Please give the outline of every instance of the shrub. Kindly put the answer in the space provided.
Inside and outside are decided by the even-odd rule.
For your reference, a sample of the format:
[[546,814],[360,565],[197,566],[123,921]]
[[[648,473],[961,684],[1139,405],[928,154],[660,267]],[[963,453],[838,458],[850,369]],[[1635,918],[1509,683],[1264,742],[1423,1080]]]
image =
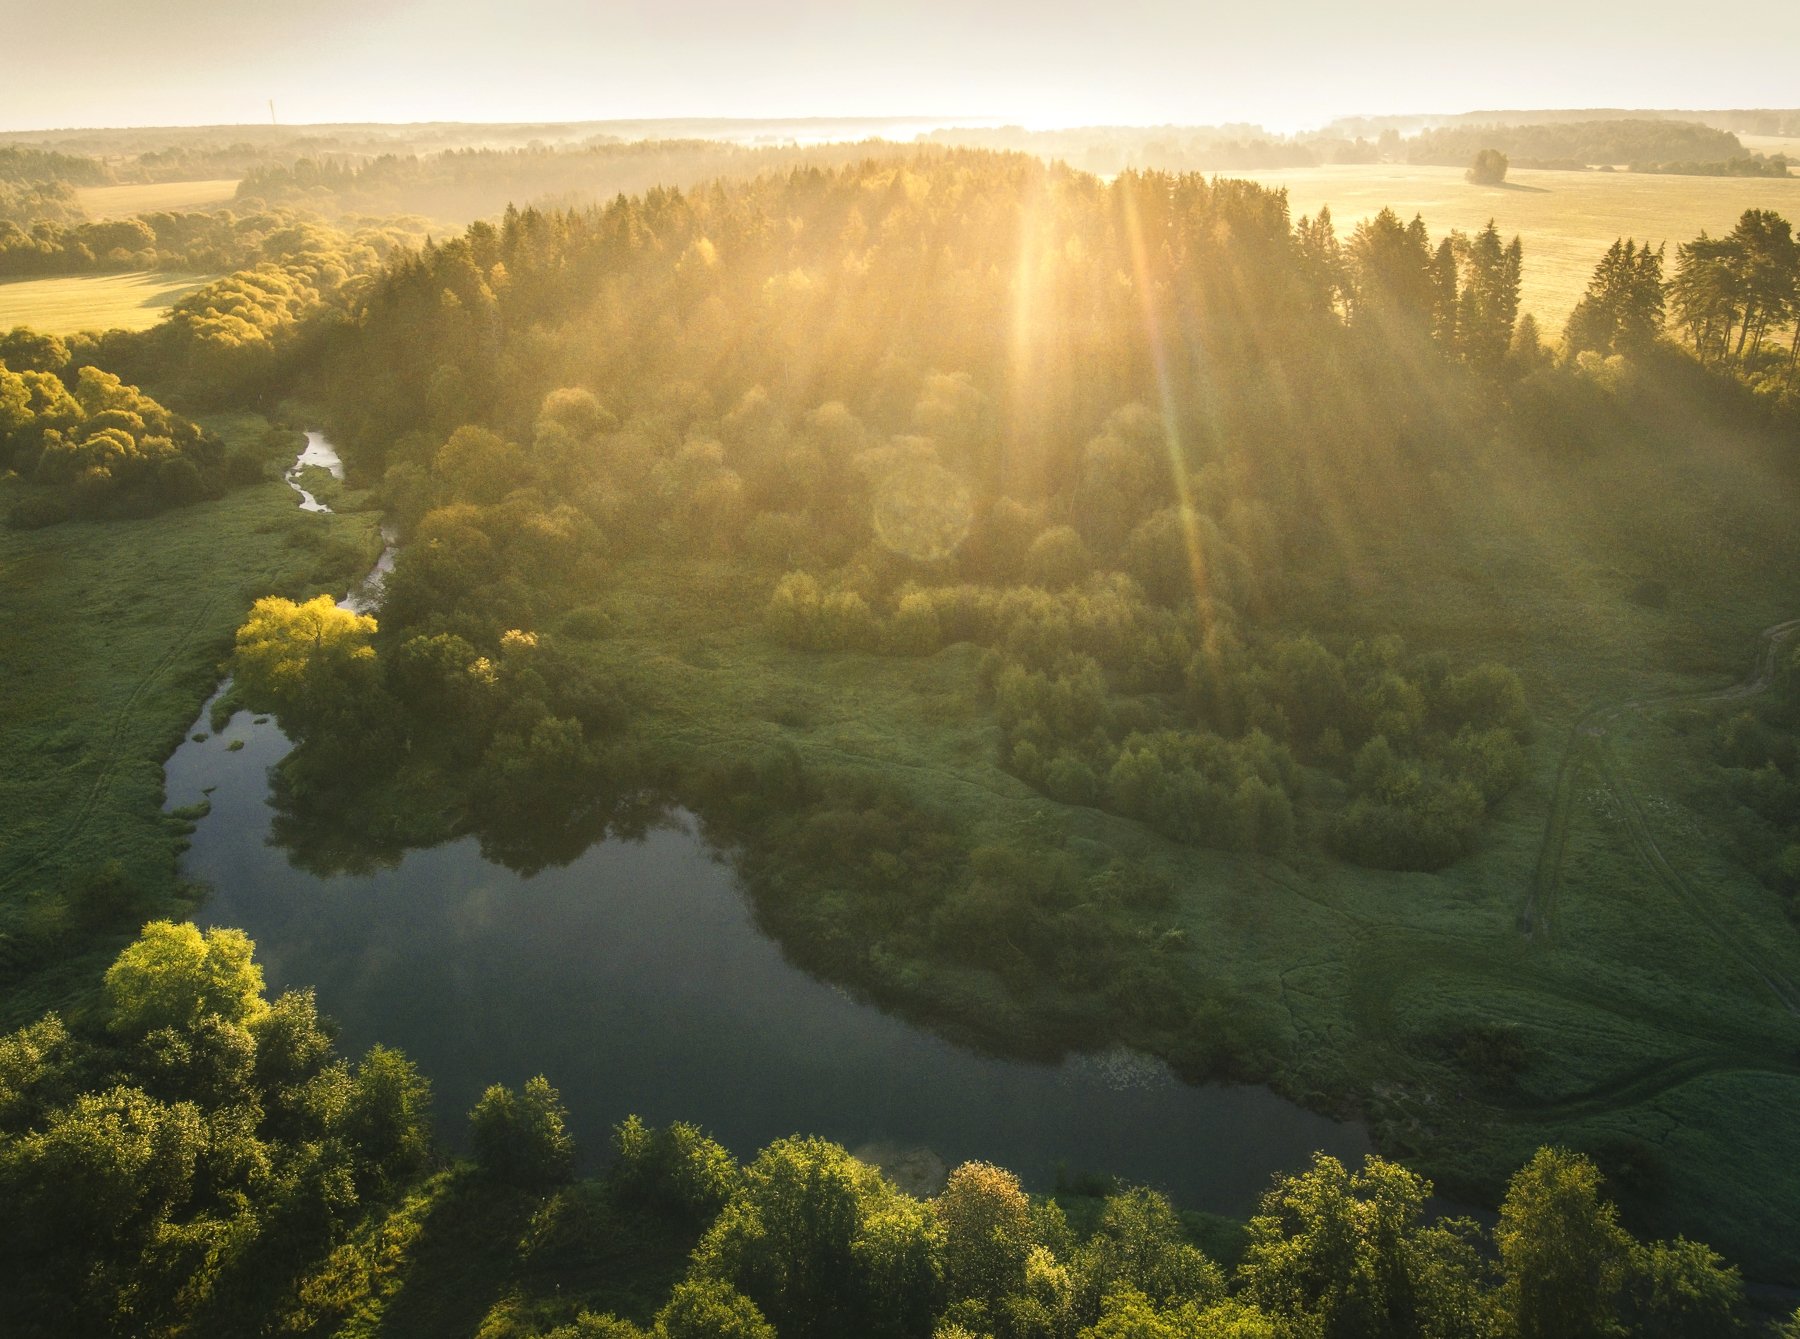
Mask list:
[[529,1080],[521,1093],[497,1084],[489,1087],[470,1113],[472,1143],[478,1165],[490,1176],[507,1183],[538,1187],[564,1183],[573,1175],[574,1143],[566,1128],[566,1111],[556,1090],[540,1075]]
[[37,496],[27,498],[16,504],[9,513],[8,523],[11,528],[21,530],[32,530],[45,528],[59,524],[71,518],[71,508],[64,498],[53,496]]
[[740,1184],[742,1171],[730,1153],[692,1124],[677,1122],[662,1128],[648,1127],[634,1114],[618,1125],[614,1132],[615,1162],[611,1174],[613,1182],[627,1198],[677,1214],[696,1224],[706,1222],[717,1214]]

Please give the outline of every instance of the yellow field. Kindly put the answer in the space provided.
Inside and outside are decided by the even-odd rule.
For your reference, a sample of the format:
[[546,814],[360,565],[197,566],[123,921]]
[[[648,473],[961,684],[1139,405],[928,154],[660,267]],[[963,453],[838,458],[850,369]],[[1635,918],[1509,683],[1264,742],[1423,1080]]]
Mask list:
[[1420,212],[1435,238],[1453,229],[1473,232],[1493,218],[1504,235],[1521,234],[1524,246],[1522,310],[1535,312],[1547,336],[1557,336],[1606,248],[1621,235],[1668,245],[1667,268],[1672,273],[1675,243],[1692,239],[1703,228],[1716,235],[1730,229],[1745,208],[1771,208],[1800,224],[1800,179],[1717,178],[1515,169],[1500,188],[1467,184],[1462,169],[1384,164],[1228,172],[1287,189],[1294,217],[1329,204],[1340,238],[1346,238],[1357,221],[1391,205],[1405,220]]
[[235,178],[77,188],[76,193],[81,207],[94,219],[125,217],[145,212],[205,209],[229,201],[235,193],[238,183]]
[[143,272],[121,274],[68,276],[52,278],[0,281],[0,331],[23,325],[54,334],[67,334],[85,330],[125,329],[142,330],[154,325],[174,302],[212,277]]
[[1800,136],[1764,136],[1742,134],[1738,137],[1747,150],[1766,155],[1781,153],[1794,160],[1800,160]]

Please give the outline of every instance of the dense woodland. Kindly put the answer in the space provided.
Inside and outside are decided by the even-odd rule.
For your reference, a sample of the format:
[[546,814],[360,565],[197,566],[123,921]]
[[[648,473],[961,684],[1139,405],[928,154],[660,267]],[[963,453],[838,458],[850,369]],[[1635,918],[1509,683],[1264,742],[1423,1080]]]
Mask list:
[[[421,241],[425,229],[418,221],[402,218],[383,219],[379,224],[349,224],[342,230],[325,226],[311,213],[279,209],[257,209],[240,215],[229,211],[153,213],[105,221],[38,222],[27,228],[0,221],[0,276],[55,275],[156,269],[201,274],[249,270],[265,264],[288,264],[314,252],[351,252],[358,248],[373,248],[376,259],[385,259],[398,240]],[[371,262],[366,256],[346,262],[368,268]]]
[[[309,991],[267,999],[252,945],[239,931],[153,921],[106,972],[104,999],[75,1019],[51,1015],[0,1039],[1,1305],[17,1335],[334,1333],[361,1321],[505,1337],[709,1339],[832,1336],[1040,1339],[1363,1336],[1373,1339],[1558,1339],[1572,1334],[1717,1337],[1743,1331],[1749,1314],[1739,1273],[1699,1242],[1637,1240],[1622,1228],[1591,1161],[1546,1147],[1514,1175],[1491,1233],[1468,1219],[1427,1217],[1430,1183],[1378,1157],[1353,1170],[1322,1154],[1307,1168],[1275,1179],[1243,1231],[1213,1239],[1236,1259],[1211,1259],[1164,1196],[1146,1187],[1113,1187],[1100,1198],[1029,1196],[1009,1171],[977,1162],[955,1168],[937,1194],[917,1199],[825,1139],[780,1139],[743,1165],[694,1126],[621,1123],[604,1177],[580,1183],[559,1094],[540,1076],[518,1089],[491,1086],[469,1114],[472,1161],[446,1166],[429,1118],[429,1083],[402,1054],[377,1046],[353,1063],[339,1055]],[[461,1235],[460,1286],[438,1279],[447,1235]],[[648,1273],[661,1289],[621,1298],[616,1276]],[[496,1279],[494,1254],[513,1268]]]
[[[1059,800],[1112,808],[1184,841],[1258,851],[1308,839],[1385,868],[1435,868],[1469,849],[1486,808],[1517,782],[1529,719],[1517,682],[1500,666],[1452,666],[1387,640],[1330,649],[1307,637],[1267,632],[1341,556],[1322,543],[1346,494],[1370,502],[1478,422],[1512,385],[1522,419],[1581,391],[1516,324],[1521,246],[1487,232],[1439,239],[1385,212],[1340,243],[1327,216],[1290,225],[1281,196],[1243,183],[1131,174],[1110,186],[1025,160],[955,153],[828,172],[809,170],[688,196],[665,192],[587,212],[513,214],[395,267],[327,343],[322,384],[364,469],[381,469],[389,502],[414,535],[393,578],[382,627],[395,657],[417,638],[456,638],[464,663],[497,653],[500,633],[554,626],[541,575],[548,563],[583,587],[604,563],[701,547],[772,571],[770,633],[800,649],[922,655],[959,641],[988,648],[983,673],[1011,771]],[[1765,331],[1786,298],[1747,308],[1722,297],[1718,310]],[[1429,367],[1430,392],[1400,391],[1396,376]],[[1021,298],[1040,305],[1025,326],[1002,315]],[[1191,357],[1172,358],[1159,332],[1178,330]],[[1578,340],[1609,355],[1631,334]]]
[[46,491],[17,505],[8,522],[23,529],[54,523],[74,515],[93,517],[139,515],[220,495],[232,473],[223,446],[192,422],[174,414],[139,389],[77,357],[65,341],[21,329],[0,337],[0,462]]
[[1407,162],[1461,167],[1481,148],[1496,148],[1507,154],[1515,167],[1578,168],[1597,165],[1643,165],[1653,169],[1667,163],[1719,163],[1751,157],[1735,134],[1693,123],[1661,119],[1645,120],[1626,119],[1503,125],[1456,125],[1425,130],[1404,142]]
[[[520,870],[564,860],[662,802],[688,805],[735,860],[761,920],[802,964],[932,1017],[921,963],[986,975],[1041,1028],[1010,1043],[1041,1052],[1121,1038],[1167,1057],[1184,1076],[1268,1079],[1282,1059],[1256,1002],[1184,978],[1168,880],[1033,831],[997,844],[893,780],[805,763],[792,750],[678,746],[607,655],[614,599],[655,568],[695,571],[698,618],[754,628],[771,655],[887,664],[966,651],[962,688],[1003,771],[1043,797],[1120,816],[1181,845],[1427,871],[1465,858],[1523,778],[1534,713],[1514,670],[1384,634],[1346,635],[1330,615],[1373,532],[1405,523],[1428,481],[1491,449],[1528,465],[1627,436],[1675,406],[1790,437],[1800,416],[1800,257],[1785,219],[1750,210],[1732,233],[1653,252],[1625,238],[1603,258],[1559,348],[1517,311],[1524,246],[1493,229],[1439,237],[1386,211],[1340,237],[1327,214],[1292,220],[1283,194],[1242,182],[1130,171],[1109,182],[1013,153],[831,151],[849,160],[571,209],[522,209],[417,246],[398,223],[343,232],[278,211],[172,219],[170,239],[246,268],[191,295],[153,332],[56,341],[18,331],[0,340],[0,453],[36,486],[16,526],[191,502],[259,474],[181,416],[228,404],[312,406],[400,531],[403,547],[375,617],[274,595],[257,602],[232,652],[237,694],[301,743],[281,769],[279,838],[330,828],[372,862],[464,830]],[[1547,1149],[1517,1174],[1495,1231],[1423,1217],[1426,1182],[1381,1160],[1353,1173],[1326,1160],[1276,1184],[1231,1260],[1208,1259],[1164,1199],[1140,1189],[1066,1209],[979,1165],[918,1201],[821,1140],[782,1141],[744,1166],[692,1129],[623,1126],[607,1177],[577,1185],[554,1090],[491,1090],[471,1117],[475,1162],[444,1169],[427,1125],[425,1080],[391,1051],[342,1061],[305,995],[267,1001],[243,936],[157,923],[107,973],[105,1000],[0,1040],[0,1183],[15,1214],[1,1283],[30,1332],[325,1332],[404,1293],[408,1252],[436,1249],[433,1224],[507,1223],[525,1297],[483,1333],[1012,1336],[1729,1334],[1742,1309],[1742,1284],[1707,1247],[1626,1235],[1584,1158]],[[1791,897],[1792,666],[1776,694],[1718,732],[1713,783],[1739,802],[1743,859]],[[341,190],[418,171],[402,158],[301,183],[292,168],[263,175],[272,190]],[[664,1262],[659,1295],[615,1305],[596,1277],[642,1273],[645,1251]],[[952,1003],[934,1016],[960,1034],[997,1039]],[[533,153],[462,158],[504,175]]]
[[[8,469],[43,489],[14,506],[9,523],[30,528],[70,517],[138,516],[216,496],[229,484],[261,480],[260,462],[228,459],[221,444],[113,371],[143,381],[147,374],[187,403],[215,403],[263,388],[307,321],[360,276],[371,274],[412,235],[400,224],[360,229],[353,234],[281,214],[237,218],[221,215],[158,215],[170,239],[185,233],[193,250],[176,263],[236,270],[184,297],[149,336],[79,335],[66,340],[19,329],[0,337],[0,458]],[[79,227],[91,241],[103,234],[143,242],[153,234],[141,219]],[[40,225],[40,242],[55,231]]]

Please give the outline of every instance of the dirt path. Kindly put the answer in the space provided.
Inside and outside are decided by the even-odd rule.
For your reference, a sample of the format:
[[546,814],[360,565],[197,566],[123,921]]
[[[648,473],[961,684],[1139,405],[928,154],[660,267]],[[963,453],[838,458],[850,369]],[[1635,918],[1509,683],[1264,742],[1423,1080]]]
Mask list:
[[1588,1090],[1548,1102],[1521,1099],[1516,1106],[1504,1101],[1496,1103],[1514,1119],[1536,1124],[1547,1119],[1574,1119],[1607,1113],[1623,1106],[1640,1104],[1703,1077],[1722,1074],[1772,1075],[1782,1077],[1800,1077],[1800,1060],[1734,1051],[1702,1050],[1690,1054],[1654,1061],[1616,1076]]
[[1800,630],[1800,619],[1791,619],[1764,629],[1753,673],[1738,683],[1717,690],[1656,695],[1591,708],[1575,721],[1560,761],[1552,801],[1533,876],[1519,914],[1519,929],[1527,936],[1547,938],[1552,934],[1577,778],[1586,767],[1594,772],[1603,790],[1616,801],[1633,849],[1658,882],[1676,896],[1715,937],[1747,965],[1790,1012],[1800,1015],[1800,986],[1721,920],[1698,889],[1674,866],[1658,844],[1644,805],[1618,767],[1607,742],[1610,729],[1627,713],[1684,704],[1720,704],[1748,698],[1765,690],[1771,683],[1782,642]]

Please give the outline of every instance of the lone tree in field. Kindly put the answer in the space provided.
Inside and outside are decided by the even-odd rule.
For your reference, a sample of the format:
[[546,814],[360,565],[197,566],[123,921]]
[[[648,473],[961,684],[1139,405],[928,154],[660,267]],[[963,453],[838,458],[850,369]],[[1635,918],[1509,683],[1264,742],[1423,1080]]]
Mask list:
[[1498,185],[1504,182],[1509,166],[1508,156],[1497,149],[1488,148],[1478,152],[1464,175],[1471,184],[1486,185]]

